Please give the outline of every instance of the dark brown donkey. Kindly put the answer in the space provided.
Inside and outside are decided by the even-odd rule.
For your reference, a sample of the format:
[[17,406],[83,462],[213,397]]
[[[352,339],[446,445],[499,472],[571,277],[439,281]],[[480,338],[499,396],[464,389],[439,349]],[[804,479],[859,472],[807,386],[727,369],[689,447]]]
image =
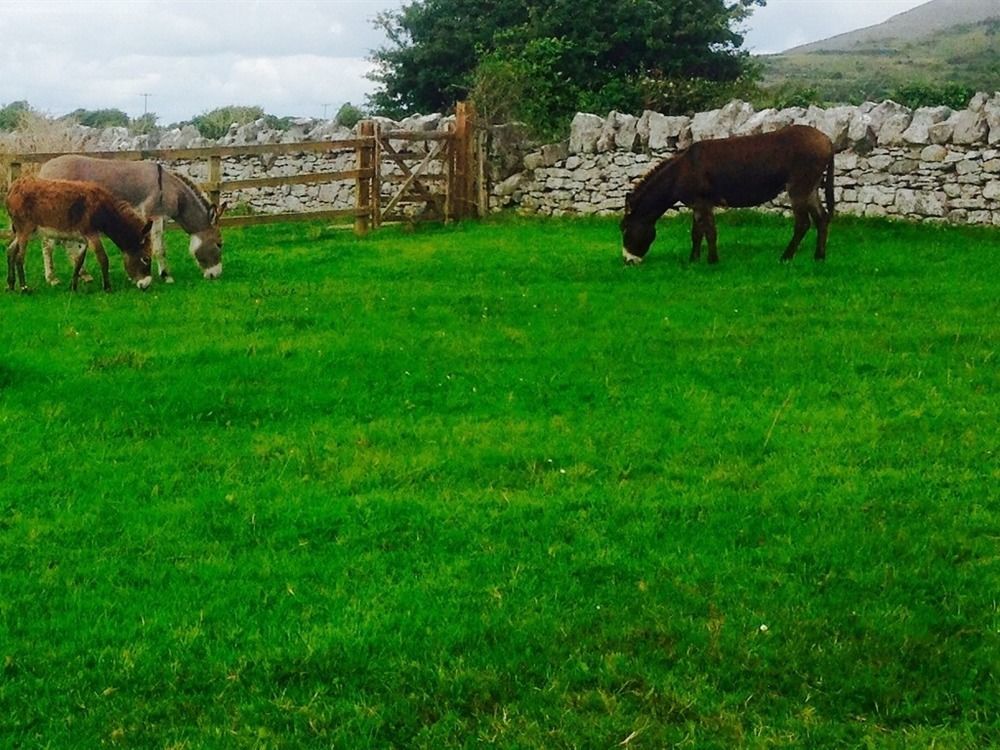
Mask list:
[[[24,262],[28,240],[38,228],[70,237],[83,236],[98,258],[102,273],[104,290],[110,291],[108,258],[100,239],[102,233],[107,235],[122,251],[126,272],[139,288],[144,290],[152,283],[150,231],[153,223],[143,218],[129,204],[115,198],[107,190],[93,183],[62,180],[47,180],[22,176],[11,185],[6,196],[6,205],[15,236],[7,249],[8,275],[8,289],[13,291],[16,275],[22,290],[26,290]],[[76,260],[71,288],[75,291],[86,254],[86,247]]]
[[[791,261],[812,220],[817,229],[816,261],[825,259],[829,223],[834,210],[833,182],[834,170],[834,150],[831,139],[811,126],[793,125],[771,133],[700,141],[649,171],[627,197],[621,228],[625,263],[640,264],[654,240],[656,221],[664,212],[680,202],[694,209],[691,261],[700,259],[702,238],[708,239],[708,263],[718,263],[716,227],[713,212],[714,207],[744,207],[757,206],[774,198],[784,190],[788,192],[795,218],[794,234],[781,259]],[[825,208],[817,191],[824,182],[826,204]]]

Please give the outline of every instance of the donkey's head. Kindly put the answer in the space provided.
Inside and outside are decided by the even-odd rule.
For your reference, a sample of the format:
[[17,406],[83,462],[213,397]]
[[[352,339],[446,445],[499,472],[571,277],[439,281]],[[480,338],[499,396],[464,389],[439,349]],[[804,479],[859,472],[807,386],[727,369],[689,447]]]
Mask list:
[[626,264],[636,265],[642,262],[656,236],[656,217],[638,214],[634,211],[635,205],[634,193],[630,193],[626,199],[624,215],[620,223],[620,227],[622,234],[622,251],[623,259]]
[[151,220],[146,220],[140,233],[140,241],[136,247],[122,247],[122,254],[126,273],[136,284],[139,289],[145,290],[152,284],[151,265],[151,245],[150,232],[153,224]]
[[224,203],[220,206],[210,206],[210,225],[205,229],[191,234],[189,247],[189,251],[200,267],[205,279],[215,279],[220,277],[222,272],[222,253],[223,243],[219,221],[228,204]]

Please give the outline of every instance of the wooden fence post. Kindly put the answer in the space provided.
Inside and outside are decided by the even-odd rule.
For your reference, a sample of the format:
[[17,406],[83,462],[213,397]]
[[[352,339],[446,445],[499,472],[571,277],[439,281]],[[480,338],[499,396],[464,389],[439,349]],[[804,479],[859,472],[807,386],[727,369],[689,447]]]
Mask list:
[[381,173],[382,149],[380,127],[378,122],[373,122],[372,182],[370,206],[371,206],[373,228],[377,230],[381,224],[381,194],[382,190]]
[[221,205],[222,161],[221,157],[217,155],[210,155],[208,167],[209,198],[212,205],[218,206]]
[[365,235],[369,230],[372,214],[372,185],[374,181],[375,123],[369,119],[359,123],[359,137],[363,140],[357,147],[357,168],[360,172],[356,184],[356,208],[359,213],[355,216],[354,230],[357,235]]
[[474,109],[470,102],[457,102],[455,110],[455,123],[453,149],[454,167],[452,193],[452,203],[455,219],[462,219],[470,214],[470,203],[472,196],[472,128],[474,116]]
[[477,190],[476,215],[481,218],[489,215],[489,184],[487,168],[487,159],[489,144],[487,130],[476,128],[476,146],[475,153]]

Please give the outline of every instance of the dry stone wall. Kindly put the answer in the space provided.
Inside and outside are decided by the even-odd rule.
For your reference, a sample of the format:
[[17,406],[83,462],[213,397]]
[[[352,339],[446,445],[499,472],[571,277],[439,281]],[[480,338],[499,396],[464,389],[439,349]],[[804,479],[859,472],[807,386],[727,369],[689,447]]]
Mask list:
[[[769,109],[757,111],[747,102],[733,101],[721,109],[681,118],[648,111],[639,117],[613,112],[605,117],[584,113],[576,114],[566,141],[538,147],[516,124],[493,127],[489,170],[493,208],[548,215],[620,214],[627,192],[654,164],[698,140],[772,131],[793,123],[811,124],[828,134],[837,146],[835,195],[839,211],[864,216],[893,216],[910,219],[1000,225],[1000,94],[978,94],[965,110],[934,107],[912,110],[890,101],[853,107]],[[349,139],[355,133],[330,121],[300,119],[284,132],[268,128],[264,120],[233,128],[219,141],[204,140],[193,126],[166,131],[158,137],[130,136],[124,128],[94,129],[78,127],[73,131],[71,151],[99,151],[184,148]],[[251,212],[264,213],[334,209],[354,206],[354,182],[316,184],[234,191],[224,195],[231,205],[244,204]],[[352,169],[356,165],[353,152],[334,154],[301,154],[236,157],[222,161],[225,181]],[[427,131],[444,128],[450,119],[435,114],[379,123],[383,130]],[[171,166],[199,181],[207,180],[206,162],[172,162]],[[10,134],[0,134],[0,151],[17,152],[23,150]],[[400,148],[427,148],[426,143],[395,144]],[[385,163],[383,173],[391,174],[393,167]]]
[[838,211],[865,216],[892,216],[909,219],[1000,225],[1000,94],[977,94],[966,110],[932,107],[912,110],[890,101],[853,107],[772,109],[757,111],[747,102],[733,101],[721,109],[685,117],[671,117],[649,111],[638,117],[612,112],[606,118],[580,112],[573,120],[568,141],[536,150],[524,157],[522,169],[496,182],[492,190],[494,209],[515,208],[523,212],[550,215],[619,214],[631,185],[656,163],[699,140],[773,131],[793,123],[811,124],[829,135],[837,148],[835,189]]

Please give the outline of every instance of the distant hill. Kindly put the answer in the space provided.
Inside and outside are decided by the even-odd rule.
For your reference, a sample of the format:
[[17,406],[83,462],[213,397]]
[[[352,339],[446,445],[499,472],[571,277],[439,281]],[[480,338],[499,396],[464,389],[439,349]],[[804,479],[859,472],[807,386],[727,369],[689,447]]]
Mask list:
[[797,47],[780,54],[758,57],[764,69],[764,87],[771,89],[813,89],[819,101],[856,103],[868,99],[884,98],[901,87],[918,85],[928,88],[955,87],[991,91],[1000,89],[1000,0],[931,0],[918,7],[890,18],[886,22]]
[[994,20],[1000,22],[1000,0],[931,0],[924,4],[895,16],[882,23],[793,48],[783,53],[793,55],[817,52],[840,52],[896,46],[930,37],[958,26],[976,26]]

